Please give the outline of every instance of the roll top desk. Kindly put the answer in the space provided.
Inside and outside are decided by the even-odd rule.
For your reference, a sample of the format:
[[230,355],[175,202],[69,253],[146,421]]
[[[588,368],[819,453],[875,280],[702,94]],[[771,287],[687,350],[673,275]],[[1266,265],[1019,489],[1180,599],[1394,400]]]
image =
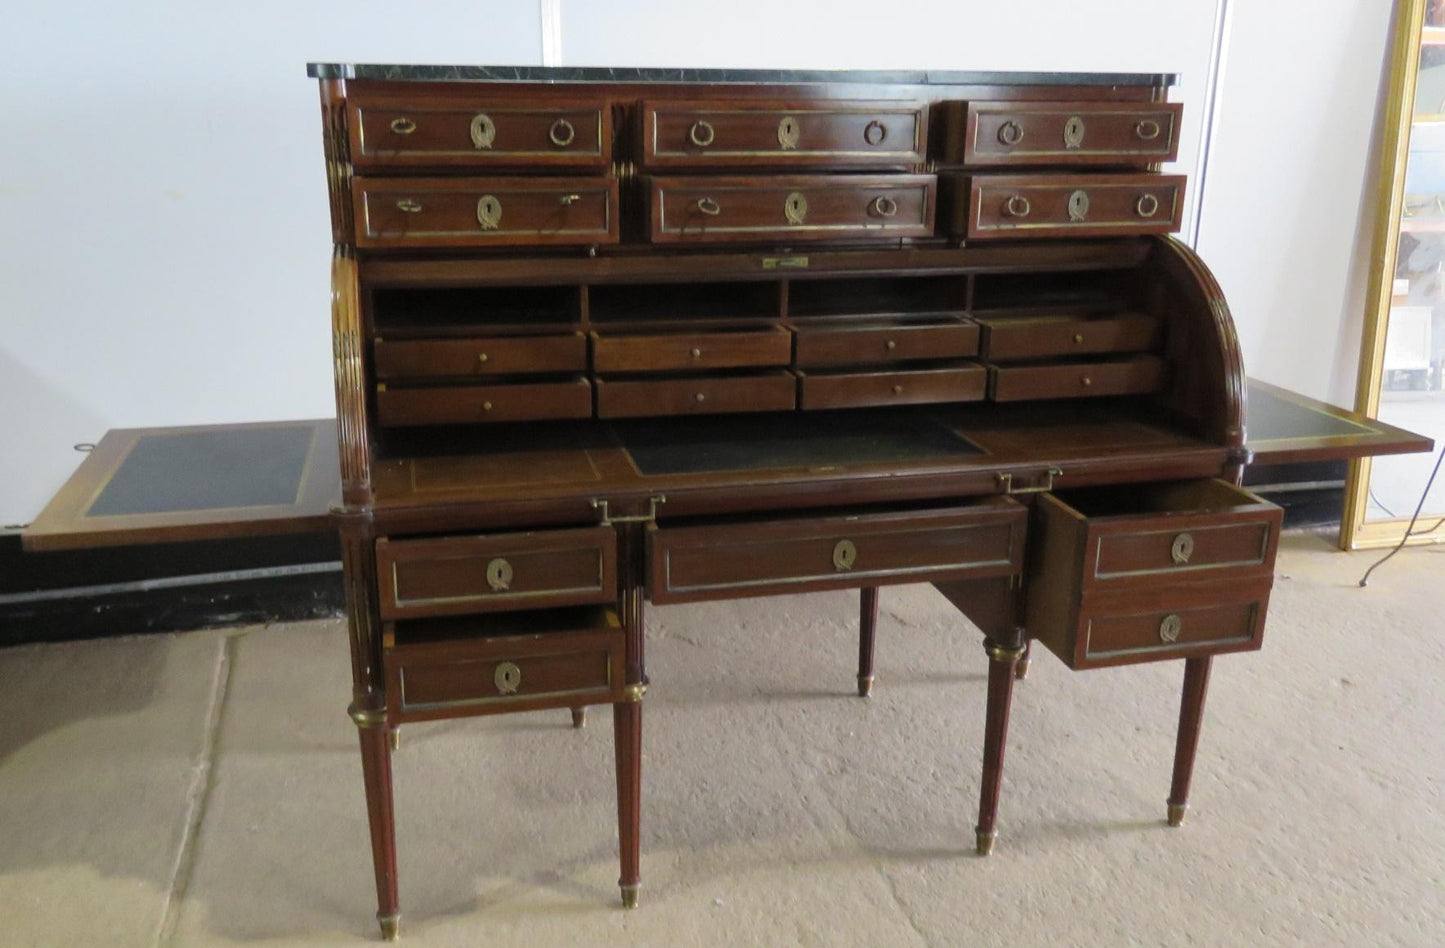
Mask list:
[[390,761],[398,727],[413,720],[566,708],[580,727],[587,705],[612,705],[623,904],[635,906],[638,892],[645,605],[842,588],[861,590],[859,694],[870,693],[879,586],[931,582],[982,631],[990,669],[976,852],[992,848],[1011,692],[1035,639],[1072,669],[1183,660],[1184,687],[1168,820],[1183,821],[1212,656],[1260,648],[1282,513],[1237,485],[1246,462],[1243,366],[1228,306],[1204,263],[1178,239],[1186,181],[1159,168],[1178,154],[1181,114],[1164,75],[800,73],[312,65],[320,86],[331,216],[334,355],[344,502],[335,513],[343,539],[354,690],[383,934],[396,937],[399,921]]

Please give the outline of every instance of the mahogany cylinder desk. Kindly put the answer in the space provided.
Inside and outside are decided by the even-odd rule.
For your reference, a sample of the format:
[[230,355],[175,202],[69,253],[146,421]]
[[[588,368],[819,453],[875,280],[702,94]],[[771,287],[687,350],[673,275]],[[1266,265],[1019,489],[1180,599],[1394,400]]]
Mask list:
[[343,541],[354,692],[382,933],[395,938],[400,924],[391,771],[396,729],[411,721],[556,708],[581,725],[587,705],[611,706],[615,737],[622,904],[636,906],[640,883],[639,828],[646,605],[819,590],[861,590],[858,694],[870,693],[879,586],[931,582],[982,632],[989,670],[975,851],[993,847],[1011,692],[1035,640],[1073,669],[1180,660],[1184,683],[1167,821],[1183,821],[1212,656],[1261,647],[1282,512],[1239,486],[1245,448],[1245,378],[1231,313],[1206,265],[1178,239],[1186,179],[1159,171],[1179,150],[1182,107],[1167,101],[1171,75],[399,67],[316,64],[331,210],[334,361],[344,502],[335,513]]

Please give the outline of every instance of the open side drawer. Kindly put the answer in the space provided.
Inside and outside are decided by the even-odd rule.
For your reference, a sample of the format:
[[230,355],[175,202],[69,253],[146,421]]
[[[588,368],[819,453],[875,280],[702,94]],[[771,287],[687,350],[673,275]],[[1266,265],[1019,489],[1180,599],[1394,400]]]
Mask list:
[[621,699],[625,681],[625,637],[615,611],[600,606],[387,623],[384,631],[383,662],[387,685],[389,723],[393,723],[612,702]]
[[616,537],[612,526],[599,525],[594,527],[507,534],[396,540],[382,537],[376,544],[380,611],[384,620],[616,602]]
[[655,604],[952,579],[1015,575],[1021,569],[1027,510],[1010,498],[994,497],[971,504],[938,509],[868,513],[811,518],[788,518],[673,527],[653,524],[648,527],[649,595]]
[[1027,615],[1028,631],[1074,668],[1183,657],[1209,652],[1259,648],[1283,511],[1242,489],[1218,480],[1194,481],[1084,489],[1040,496],[1031,521]]

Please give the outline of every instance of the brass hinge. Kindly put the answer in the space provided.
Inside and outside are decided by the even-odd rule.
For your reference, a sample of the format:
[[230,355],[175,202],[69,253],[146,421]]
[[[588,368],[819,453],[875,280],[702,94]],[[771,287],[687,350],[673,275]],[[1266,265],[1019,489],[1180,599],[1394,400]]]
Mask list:
[[601,516],[600,523],[604,525],[623,523],[652,523],[656,521],[657,507],[666,501],[665,495],[658,494],[649,497],[649,508],[646,514],[634,516],[612,516],[610,512],[609,501],[604,499],[591,499],[592,508],[599,510]]
[[1029,494],[1047,492],[1053,490],[1055,478],[1063,475],[1062,469],[1057,467],[1048,467],[1043,474],[1043,479],[1041,483],[1022,487],[1015,487],[1013,483],[1014,474],[1010,472],[1002,472],[995,475],[1003,494],[1010,495]]

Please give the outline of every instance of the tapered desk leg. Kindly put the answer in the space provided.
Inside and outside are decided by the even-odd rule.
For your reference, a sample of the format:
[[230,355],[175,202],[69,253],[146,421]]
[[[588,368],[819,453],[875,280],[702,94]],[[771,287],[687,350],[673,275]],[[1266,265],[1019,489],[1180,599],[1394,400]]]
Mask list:
[[383,710],[359,710],[353,705],[349,712],[358,727],[378,900],[377,918],[384,940],[395,940],[399,935],[400,914],[398,897],[390,741]]
[[1025,652],[1024,646],[1010,647],[986,638],[985,647],[990,659],[982,777],[976,838],[976,850],[979,856],[986,856],[991,852],[996,836],[996,819],[1013,685],[1015,680],[1015,666]]
[[1031,657],[1031,641],[1024,644],[1024,650],[1022,656],[1017,663],[1015,667],[1015,676],[1016,680],[1022,680],[1026,678],[1029,669]]
[[623,907],[636,908],[640,884],[640,814],[642,705],[640,699],[616,703],[613,707],[614,717],[619,833],[619,850],[621,871],[619,882]]
[[1186,659],[1171,792],[1168,801],[1168,824],[1175,827],[1183,823],[1188,807],[1189,794],[1212,661],[1210,656]]
[[875,634],[879,605],[879,591],[877,587],[865,587],[860,590],[859,659],[857,680],[859,696],[868,697],[871,693],[874,677],[874,654]]

